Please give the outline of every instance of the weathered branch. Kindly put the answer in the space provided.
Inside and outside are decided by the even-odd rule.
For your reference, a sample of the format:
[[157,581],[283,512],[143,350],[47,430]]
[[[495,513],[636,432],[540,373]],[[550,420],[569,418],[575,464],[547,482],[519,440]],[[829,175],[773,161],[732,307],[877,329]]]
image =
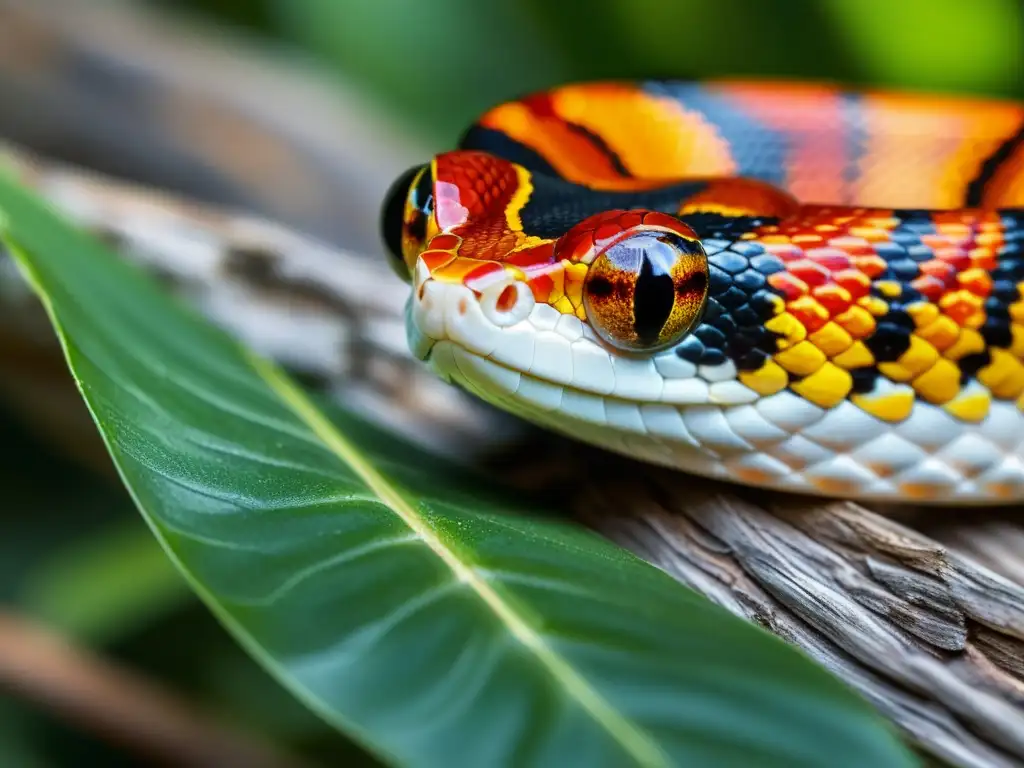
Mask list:
[[[745,493],[700,480],[633,466],[629,481],[619,472],[612,481],[591,483],[576,503],[582,520],[726,607],[795,643],[861,691],[883,712],[946,760],[960,765],[1016,765],[1024,762],[1024,688],[1020,670],[1024,652],[1024,587],[999,573],[1001,561],[987,562],[945,545],[917,530],[852,503],[826,503],[776,496],[756,503]],[[969,517],[950,526],[963,541],[975,541],[976,528]],[[1016,549],[1005,559],[1019,568],[1024,549]]]
[[252,768],[301,768],[306,763],[276,752],[273,748],[218,724],[210,715],[198,711],[127,670],[68,644],[61,638],[19,616],[0,612],[0,690],[20,696],[68,723],[114,743],[147,764],[188,768],[222,768],[226,766],[248,766]]

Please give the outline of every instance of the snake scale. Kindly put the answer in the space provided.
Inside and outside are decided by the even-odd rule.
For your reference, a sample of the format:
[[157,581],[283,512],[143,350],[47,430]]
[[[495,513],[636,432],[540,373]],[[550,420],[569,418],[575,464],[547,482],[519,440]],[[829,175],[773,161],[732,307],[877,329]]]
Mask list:
[[827,85],[736,81],[650,81],[571,84],[498,105],[482,115],[450,150],[410,170],[394,183],[382,205],[382,233],[395,269],[412,285],[406,321],[410,346],[439,376],[533,423],[634,458],[750,486],[846,498],[952,504],[998,504],[1024,500],[1024,105],[1012,102],[879,91],[851,92]]

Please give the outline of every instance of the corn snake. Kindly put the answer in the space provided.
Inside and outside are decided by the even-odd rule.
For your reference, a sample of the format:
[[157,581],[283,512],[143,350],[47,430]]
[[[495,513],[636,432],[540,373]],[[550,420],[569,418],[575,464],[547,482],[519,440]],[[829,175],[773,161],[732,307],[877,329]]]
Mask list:
[[955,504],[1008,503],[1024,498],[1024,106],[1010,102],[878,92],[851,93],[828,86],[786,83],[652,81],[573,84],[498,105],[473,124],[453,151],[443,152],[396,181],[382,207],[383,235],[396,270],[412,284],[407,323],[410,346],[441,377],[536,424],[635,458],[741,484],[829,496]]

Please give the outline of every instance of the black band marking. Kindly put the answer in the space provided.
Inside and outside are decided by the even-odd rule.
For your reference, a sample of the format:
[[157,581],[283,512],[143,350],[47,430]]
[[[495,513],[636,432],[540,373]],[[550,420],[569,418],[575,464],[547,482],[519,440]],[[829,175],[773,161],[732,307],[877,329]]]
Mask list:
[[976,207],[982,204],[987,185],[998,172],[1003,163],[1007,161],[1024,143],[1024,122],[1017,132],[1001,144],[985,161],[981,166],[978,173],[967,187],[965,205],[971,207]]

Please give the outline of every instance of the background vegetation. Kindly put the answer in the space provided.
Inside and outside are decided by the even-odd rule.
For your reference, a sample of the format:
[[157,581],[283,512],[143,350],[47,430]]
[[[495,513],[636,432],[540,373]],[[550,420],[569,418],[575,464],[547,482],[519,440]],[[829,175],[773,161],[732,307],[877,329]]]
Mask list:
[[[599,77],[736,75],[835,79],[845,83],[1021,96],[1024,65],[1024,11],[1016,0],[786,0],[597,0],[583,1],[515,0],[163,0],[162,4],[190,12],[314,59],[327,71],[356,84],[439,149],[448,145],[471,117],[495,101],[561,81]],[[245,656],[190,594],[121,491],[68,461],[6,419],[0,425],[10,451],[0,468],[4,499],[0,513],[0,599],[56,627],[77,642],[87,644],[148,675],[233,722],[312,757],[336,738]],[[83,765],[88,756],[109,767],[129,763],[92,735],[70,731],[45,712],[0,695],[0,751],[5,765]]]

